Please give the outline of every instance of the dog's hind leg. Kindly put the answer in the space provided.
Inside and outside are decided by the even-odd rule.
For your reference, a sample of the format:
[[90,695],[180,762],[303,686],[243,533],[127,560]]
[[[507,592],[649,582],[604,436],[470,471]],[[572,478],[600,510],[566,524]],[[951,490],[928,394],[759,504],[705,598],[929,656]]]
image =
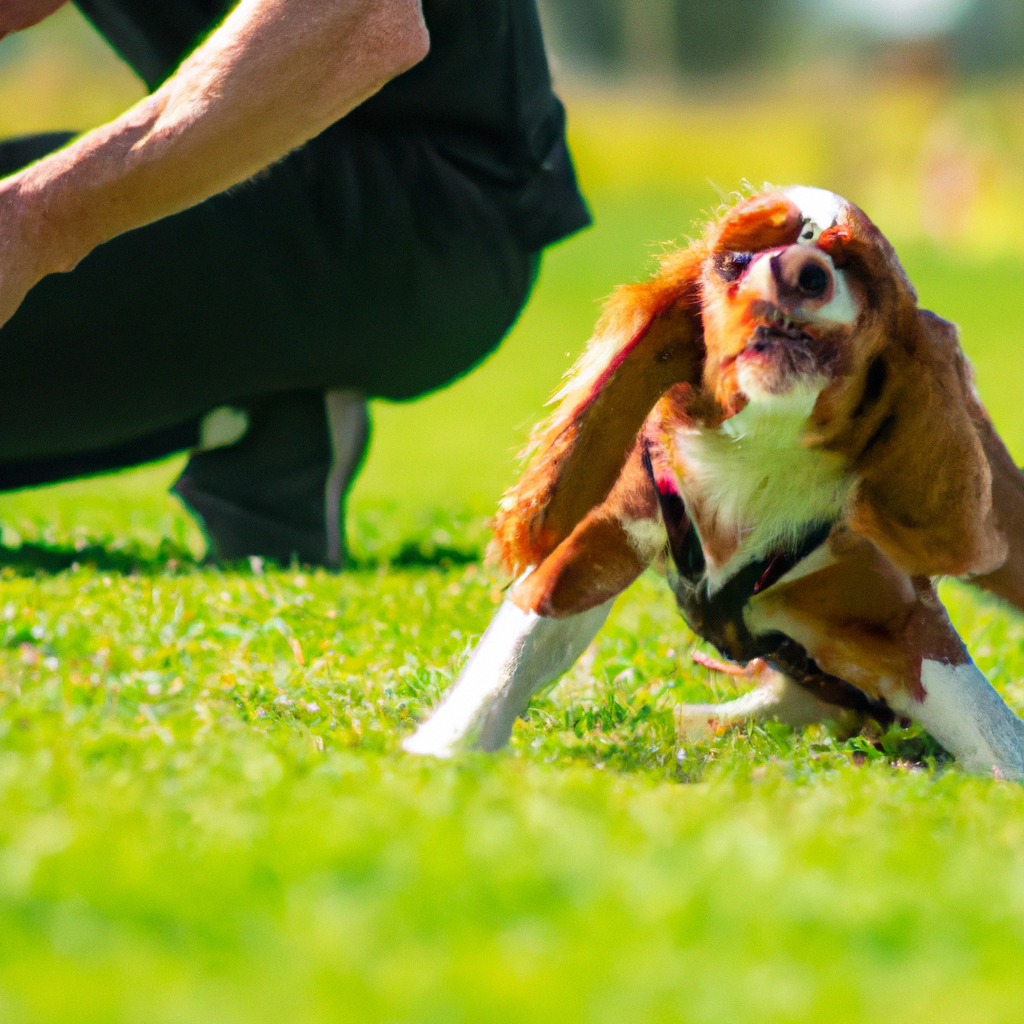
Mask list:
[[544,686],[556,681],[584,652],[605,621],[615,597],[636,579],[666,542],[654,493],[636,449],[606,501],[591,512],[547,558],[517,581],[442,703],[402,746],[411,753],[449,756],[463,746],[496,750],[507,742],[515,720],[526,708],[531,696]]
[[744,616],[749,629],[758,636],[779,631],[797,643],[823,672],[852,684],[874,700],[883,700],[894,713],[916,720],[971,772],[1024,780],[1024,725],[973,663],[927,577],[909,577],[888,560],[871,542],[845,531],[832,534],[825,545],[780,580],[751,599]]
[[722,730],[764,720],[775,720],[795,728],[827,721],[848,729],[860,724],[861,716],[850,708],[827,702],[783,673],[758,660],[746,668],[734,672],[732,667],[694,658],[708,667],[755,680],[757,686],[736,699],[718,704],[680,704],[673,709],[677,733],[682,740],[692,742],[708,738]]

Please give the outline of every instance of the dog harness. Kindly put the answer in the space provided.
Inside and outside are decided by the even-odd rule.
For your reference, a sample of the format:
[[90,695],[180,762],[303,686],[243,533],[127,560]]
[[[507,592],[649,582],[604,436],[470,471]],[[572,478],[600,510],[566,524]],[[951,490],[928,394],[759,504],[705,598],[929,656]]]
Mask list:
[[791,548],[772,552],[745,565],[713,593],[710,588],[704,552],[697,531],[687,513],[681,494],[665,481],[656,480],[648,444],[644,446],[643,463],[657,494],[662,518],[667,531],[670,557],[669,579],[682,615],[692,631],[713,645],[726,658],[741,665],[760,658],[823,701],[870,715],[885,726],[895,719],[886,703],[870,698],[858,688],[822,670],[800,644],[778,631],[761,634],[751,634],[744,619],[744,610],[751,597],[769,588],[823,543],[831,531],[835,522],[808,523],[801,539]]

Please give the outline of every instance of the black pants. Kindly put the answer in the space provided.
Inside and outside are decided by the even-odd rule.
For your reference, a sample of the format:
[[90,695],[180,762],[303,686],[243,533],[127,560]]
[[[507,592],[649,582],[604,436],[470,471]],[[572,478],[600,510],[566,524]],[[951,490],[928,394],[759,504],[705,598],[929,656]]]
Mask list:
[[[121,236],[95,250],[72,273],[50,276],[38,284],[0,335],[0,490],[142,462],[195,444],[197,418],[221,403],[265,405],[274,396],[346,388],[400,400],[437,388],[468,370],[496,346],[514,320],[529,290],[536,259],[510,232],[500,205],[423,135],[368,133],[340,122],[303,148],[243,185],[178,215]],[[50,136],[0,143],[0,174],[9,173],[65,139]]]

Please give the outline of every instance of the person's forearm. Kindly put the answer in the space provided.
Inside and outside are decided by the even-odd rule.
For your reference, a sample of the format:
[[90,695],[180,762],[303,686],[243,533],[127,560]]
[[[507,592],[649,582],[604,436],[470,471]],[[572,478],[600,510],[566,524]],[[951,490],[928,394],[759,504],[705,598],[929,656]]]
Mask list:
[[90,132],[62,151],[1,182],[0,189],[15,201],[27,250],[40,262],[30,270],[34,278],[71,268],[97,245],[121,233],[179,211],[241,182],[329,126],[394,76],[421,60],[429,44],[418,0],[242,0],[224,23],[161,88],[112,123]]

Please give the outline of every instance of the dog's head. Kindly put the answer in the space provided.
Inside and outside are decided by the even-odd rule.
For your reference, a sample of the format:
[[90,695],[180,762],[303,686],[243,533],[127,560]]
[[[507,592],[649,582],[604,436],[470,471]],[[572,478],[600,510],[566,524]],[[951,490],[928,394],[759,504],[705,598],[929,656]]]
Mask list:
[[[871,488],[874,477],[884,482],[909,449],[928,445],[930,433],[970,433],[959,413],[936,417],[935,410],[965,386],[966,371],[952,325],[918,309],[916,293],[888,240],[859,208],[833,193],[814,188],[796,187],[745,198],[729,209],[693,243],[664,257],[659,272],[646,283],[622,287],[612,296],[592,342],[560,394],[560,406],[533,436],[531,462],[519,483],[507,493],[497,519],[495,548],[506,569],[516,572],[545,558],[609,492],[649,412],[671,387],[670,413],[715,425],[753,402],[771,403],[796,395],[812,409],[805,440],[842,455]],[[938,475],[932,465],[921,469],[922,477],[936,482],[959,472],[978,493],[984,488],[975,442],[968,440],[959,446],[961,465]],[[949,495],[933,502],[941,510]]]
[[798,392],[828,393],[828,406],[834,416],[846,405],[840,392],[856,393],[874,364],[874,390],[884,386],[882,363],[875,362],[888,346],[901,344],[915,333],[916,295],[889,243],[861,210],[835,194],[817,189],[799,187],[742,200],[705,234],[700,286],[705,352],[703,385],[716,399],[726,417],[737,412],[748,402],[771,402]]

